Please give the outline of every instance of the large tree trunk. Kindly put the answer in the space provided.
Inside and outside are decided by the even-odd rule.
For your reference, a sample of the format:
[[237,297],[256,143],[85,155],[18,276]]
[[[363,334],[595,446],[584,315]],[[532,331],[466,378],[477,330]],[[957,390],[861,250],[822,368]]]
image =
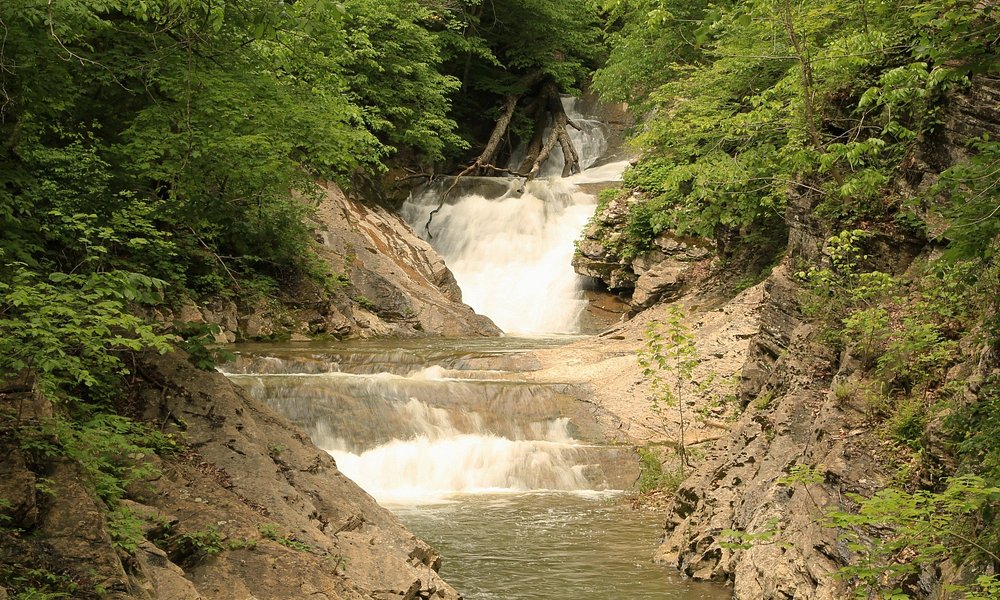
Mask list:
[[497,121],[486,146],[475,162],[475,169],[480,173],[492,167],[498,149],[506,134],[520,99],[520,95],[510,95],[505,98],[503,105],[501,114]]
[[548,103],[543,99],[537,99],[529,109],[528,112],[533,115],[533,122],[532,135],[526,147],[526,153],[518,169],[519,173],[526,173],[530,170],[541,151],[545,140],[545,130],[550,121],[550,115],[548,111]]
[[529,180],[535,178],[538,174],[542,165],[549,157],[557,142],[564,152],[563,177],[580,171],[579,158],[567,131],[567,127],[580,128],[566,115],[556,84],[550,80],[543,86],[542,94],[547,103],[548,112],[551,116],[551,129],[541,149],[527,174]]
[[[564,153],[563,177],[580,171],[579,158],[566,127],[580,129],[565,113],[557,85],[553,79],[544,77],[541,73],[535,73],[524,78],[518,88],[526,92],[505,96],[502,109],[485,147],[477,158],[457,175],[451,185],[441,196],[438,207],[430,212],[425,228],[429,237],[432,220],[462,177],[470,174],[504,173],[522,177],[531,180],[538,176],[542,165],[548,160],[557,143]],[[523,104],[523,109],[534,121],[533,132],[528,144],[525,159],[517,170],[495,165],[502,142],[509,137],[509,128],[523,96],[532,90],[540,81],[541,85],[534,101]]]

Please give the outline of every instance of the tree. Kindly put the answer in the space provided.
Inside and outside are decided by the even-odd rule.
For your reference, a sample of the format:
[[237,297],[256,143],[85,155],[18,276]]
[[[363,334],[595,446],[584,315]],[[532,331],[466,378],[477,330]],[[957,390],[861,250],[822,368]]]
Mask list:
[[686,323],[686,315],[681,309],[671,306],[665,322],[651,321],[647,324],[645,332],[645,347],[638,352],[638,361],[654,392],[653,405],[655,411],[661,414],[663,405],[677,408],[679,424],[678,452],[681,460],[680,473],[683,479],[685,468],[688,464],[685,436],[686,426],[684,408],[686,397],[685,393],[692,384],[693,372],[699,361],[694,339]]
[[[456,99],[456,113],[460,121],[475,133],[481,125],[483,112],[492,111],[494,123],[472,163],[465,171],[483,174],[512,171],[530,178],[535,176],[558,143],[564,150],[564,174],[580,169],[567,129],[574,126],[563,110],[559,95],[577,91],[599,58],[600,48],[597,16],[586,0],[547,2],[543,0],[468,0],[447,14],[448,25],[441,33],[446,50],[446,68],[461,80],[461,92]],[[519,141],[528,147],[527,158],[509,170],[503,164]]]

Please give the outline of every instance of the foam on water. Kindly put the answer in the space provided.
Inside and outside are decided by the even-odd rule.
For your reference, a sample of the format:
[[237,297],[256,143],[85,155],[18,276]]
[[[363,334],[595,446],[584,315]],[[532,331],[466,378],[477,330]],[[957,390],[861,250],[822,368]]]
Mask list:
[[[587,305],[583,297],[583,278],[576,274],[571,264],[575,242],[596,207],[596,197],[580,189],[577,185],[619,180],[627,162],[593,167],[607,148],[604,125],[579,113],[576,99],[567,98],[563,101],[568,114],[581,128],[569,130],[579,155],[582,172],[566,178],[561,178],[562,154],[556,151],[545,164],[540,178],[526,183],[523,178],[469,180],[454,190],[443,206],[440,199],[450,188],[453,180],[434,183],[412,194],[401,210],[404,219],[442,255],[462,289],[464,301],[480,313],[490,317],[504,332],[522,334],[575,333],[579,328],[579,317]],[[512,164],[519,159],[516,151]]]

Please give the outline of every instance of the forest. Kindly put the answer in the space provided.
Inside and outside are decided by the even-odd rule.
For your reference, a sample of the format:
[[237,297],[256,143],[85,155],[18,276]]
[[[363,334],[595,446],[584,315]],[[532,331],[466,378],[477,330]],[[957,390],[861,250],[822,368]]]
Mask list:
[[[0,426],[5,443],[70,457],[84,465],[102,502],[113,512],[141,468],[112,459],[123,454],[174,452],[176,443],[122,410],[134,377],[134,355],[176,347],[210,359],[208,330],[153,319],[157,308],[214,297],[253,300],[304,279],[334,290],[345,277],[316,258],[308,219],[327,181],[351,190],[387,188],[402,179],[462,174],[535,176],[556,145],[563,149],[565,175],[579,170],[559,96],[595,92],[608,102],[625,102],[637,123],[630,133],[637,158],[620,189],[601,198],[638,197],[614,250],[626,258],[641,253],[664,231],[714,240],[726,260],[752,263],[751,277],[763,278],[782,258],[789,241],[787,215],[803,210],[821,225],[828,241],[817,260],[791,265],[803,290],[802,312],[817,325],[816,343],[856,358],[864,378],[834,392],[865,401],[874,428],[895,445],[899,476],[875,497],[856,499],[856,510],[829,514],[828,525],[850,532],[855,561],[840,571],[865,598],[911,598],[915,573],[950,560],[967,575],[952,597],[1000,599],[1000,378],[973,380],[964,366],[1000,356],[1000,140],[978,133],[950,153],[949,108],[962,96],[996,124],[999,96],[977,93],[999,79],[1000,8],[988,0],[97,0],[5,0],[0,6],[0,379],[4,394],[35,388],[59,406],[59,415],[41,429],[4,416]],[[0,583],[19,598],[58,591],[58,585],[0,566]],[[892,253],[914,239],[925,249],[906,270],[896,269]],[[733,547],[780,541],[780,533],[730,532]],[[810,485],[819,475],[806,464],[789,475],[789,485]],[[522,164],[507,166],[515,145],[529,148]]]

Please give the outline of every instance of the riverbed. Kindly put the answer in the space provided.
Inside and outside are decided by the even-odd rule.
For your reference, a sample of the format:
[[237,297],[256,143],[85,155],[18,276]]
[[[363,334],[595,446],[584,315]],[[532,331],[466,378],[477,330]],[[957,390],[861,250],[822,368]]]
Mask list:
[[603,444],[592,406],[573,398],[571,385],[528,383],[523,374],[539,366],[531,352],[559,347],[581,338],[574,336],[456,340],[434,339],[237,345],[238,360],[223,369],[236,382],[302,427],[316,444],[335,457],[342,471],[394,512],[413,531],[443,554],[442,575],[470,600],[515,599],[560,600],[587,597],[640,599],[713,600],[730,597],[726,587],[686,582],[675,573],[650,561],[662,530],[661,515],[632,507],[626,500],[639,470],[635,454],[630,447]]

